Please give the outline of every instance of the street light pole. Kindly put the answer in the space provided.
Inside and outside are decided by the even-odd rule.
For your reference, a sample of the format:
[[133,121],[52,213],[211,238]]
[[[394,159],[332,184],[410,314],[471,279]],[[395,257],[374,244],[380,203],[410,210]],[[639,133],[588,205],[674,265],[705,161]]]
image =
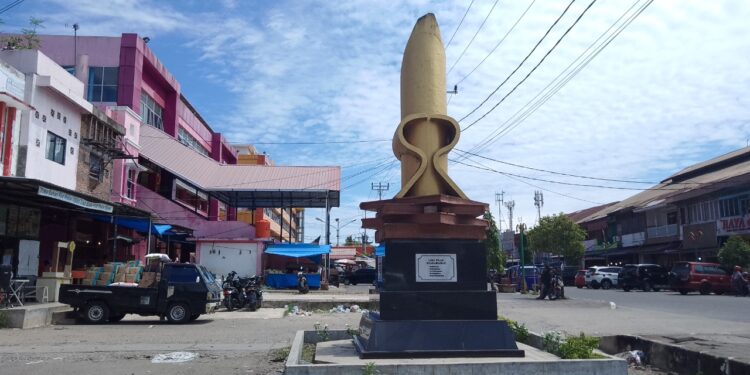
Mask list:
[[521,223],[518,227],[520,234],[520,262],[521,266],[522,286],[522,293],[527,293],[527,285],[525,275],[525,271],[524,248],[524,232],[526,228],[525,224]]
[[339,218],[335,218],[336,226],[336,245],[337,247],[340,246],[339,239],[340,241],[340,220]]

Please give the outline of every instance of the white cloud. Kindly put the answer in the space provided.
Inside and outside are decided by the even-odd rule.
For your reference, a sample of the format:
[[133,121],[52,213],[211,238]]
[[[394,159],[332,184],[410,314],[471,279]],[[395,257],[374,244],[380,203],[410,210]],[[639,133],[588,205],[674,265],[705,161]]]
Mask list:
[[[416,19],[427,11],[436,13],[445,42],[454,31],[469,2],[376,2],[364,1],[254,4],[224,0],[223,7],[193,11],[160,3],[119,0],[112,2],[51,0],[65,15],[54,22],[82,22],[82,31],[110,35],[131,31],[183,41],[169,48],[189,48],[213,84],[224,83],[222,112],[211,115],[214,127],[235,142],[308,141],[391,138],[399,119],[399,78],[401,54]],[[750,132],[750,98],[746,93],[750,80],[750,23],[750,4],[734,1],[691,1],[656,1],[579,74],[524,122],[481,153],[490,157],[540,168],[593,176],[658,180],[692,163],[744,146]],[[629,2],[597,2],[539,69],[499,107],[461,137],[459,148],[470,149],[516,112],[583,51],[633,3]],[[449,113],[458,119],[470,111],[518,64],[567,4],[539,0],[491,58],[459,86],[459,94],[450,100]],[[391,156],[390,142],[319,146],[263,146],[279,164],[348,164]],[[471,198],[492,203],[496,189],[507,191],[506,198],[517,200],[516,215],[531,223],[536,216],[532,195],[535,188],[499,175],[451,164],[451,174]],[[447,81],[452,86],[482,60],[528,5],[529,1],[501,2]],[[520,71],[471,119],[484,112],[521,79],[589,3],[577,2]],[[342,207],[336,210],[334,216],[354,215],[361,200],[374,199],[366,182],[384,180],[398,181],[397,166],[379,174],[364,173],[342,183],[364,180],[355,190],[342,192]],[[474,34],[493,2],[476,0],[447,52],[447,64],[452,64]],[[546,189],[596,202],[608,202],[626,197],[633,192],[567,186],[529,181]],[[544,213],[578,210],[591,204],[545,192]],[[572,182],[586,182],[482,161],[497,169],[523,175]],[[47,32],[66,32],[47,22]]]

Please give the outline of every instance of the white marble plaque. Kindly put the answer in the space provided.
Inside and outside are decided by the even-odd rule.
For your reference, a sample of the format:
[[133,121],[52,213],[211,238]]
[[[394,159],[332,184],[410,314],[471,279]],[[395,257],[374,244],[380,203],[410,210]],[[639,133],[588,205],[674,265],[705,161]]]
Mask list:
[[456,254],[416,254],[416,282],[457,282],[457,277]]

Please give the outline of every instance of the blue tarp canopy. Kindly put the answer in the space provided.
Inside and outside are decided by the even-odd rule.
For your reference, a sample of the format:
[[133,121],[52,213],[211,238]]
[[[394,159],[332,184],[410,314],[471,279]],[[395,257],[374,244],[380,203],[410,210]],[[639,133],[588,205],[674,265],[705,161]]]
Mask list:
[[[95,220],[105,222],[115,223],[119,226],[135,230],[139,232],[146,233],[148,232],[148,228],[149,220],[145,219],[123,218],[115,217],[113,221],[111,216],[101,215],[91,215]],[[152,233],[162,236],[173,227],[171,225],[161,224],[152,224]]]
[[385,256],[385,245],[383,244],[381,244],[375,248],[375,255],[376,257],[380,257]]
[[297,258],[318,256],[324,254],[329,254],[331,250],[331,245],[320,245],[316,244],[294,243],[290,244],[287,243],[283,244],[274,244],[270,245],[266,248],[265,253],[275,255]]

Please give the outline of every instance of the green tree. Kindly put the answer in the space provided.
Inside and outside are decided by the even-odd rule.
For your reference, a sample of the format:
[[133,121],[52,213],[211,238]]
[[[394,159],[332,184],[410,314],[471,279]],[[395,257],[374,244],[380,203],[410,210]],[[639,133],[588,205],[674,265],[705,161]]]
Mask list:
[[489,225],[486,231],[486,237],[484,241],[487,249],[487,265],[488,269],[494,269],[500,274],[504,273],[504,268],[506,260],[504,251],[501,249],[498,230],[492,215],[489,211],[485,213],[483,218],[488,221]]
[[529,242],[529,246],[533,251],[540,252],[547,252],[564,257],[567,264],[575,264],[582,258],[584,251],[584,247],[582,241],[586,240],[586,233],[577,224],[571,221],[565,214],[561,213],[557,215],[547,216],[541,218],[539,224],[528,232]]
[[361,245],[361,241],[357,238],[352,235],[350,235],[346,237],[344,245],[346,246],[350,246]]
[[722,265],[729,269],[735,266],[740,266],[744,268],[750,265],[750,245],[742,238],[738,236],[731,236],[721,248],[718,254],[719,259]]
[[38,49],[40,42],[37,30],[39,28],[43,28],[43,20],[34,17],[30,17],[29,22],[29,27],[21,29],[21,35],[10,35],[0,38],[0,46],[4,49],[9,49],[13,50],[22,49]]

